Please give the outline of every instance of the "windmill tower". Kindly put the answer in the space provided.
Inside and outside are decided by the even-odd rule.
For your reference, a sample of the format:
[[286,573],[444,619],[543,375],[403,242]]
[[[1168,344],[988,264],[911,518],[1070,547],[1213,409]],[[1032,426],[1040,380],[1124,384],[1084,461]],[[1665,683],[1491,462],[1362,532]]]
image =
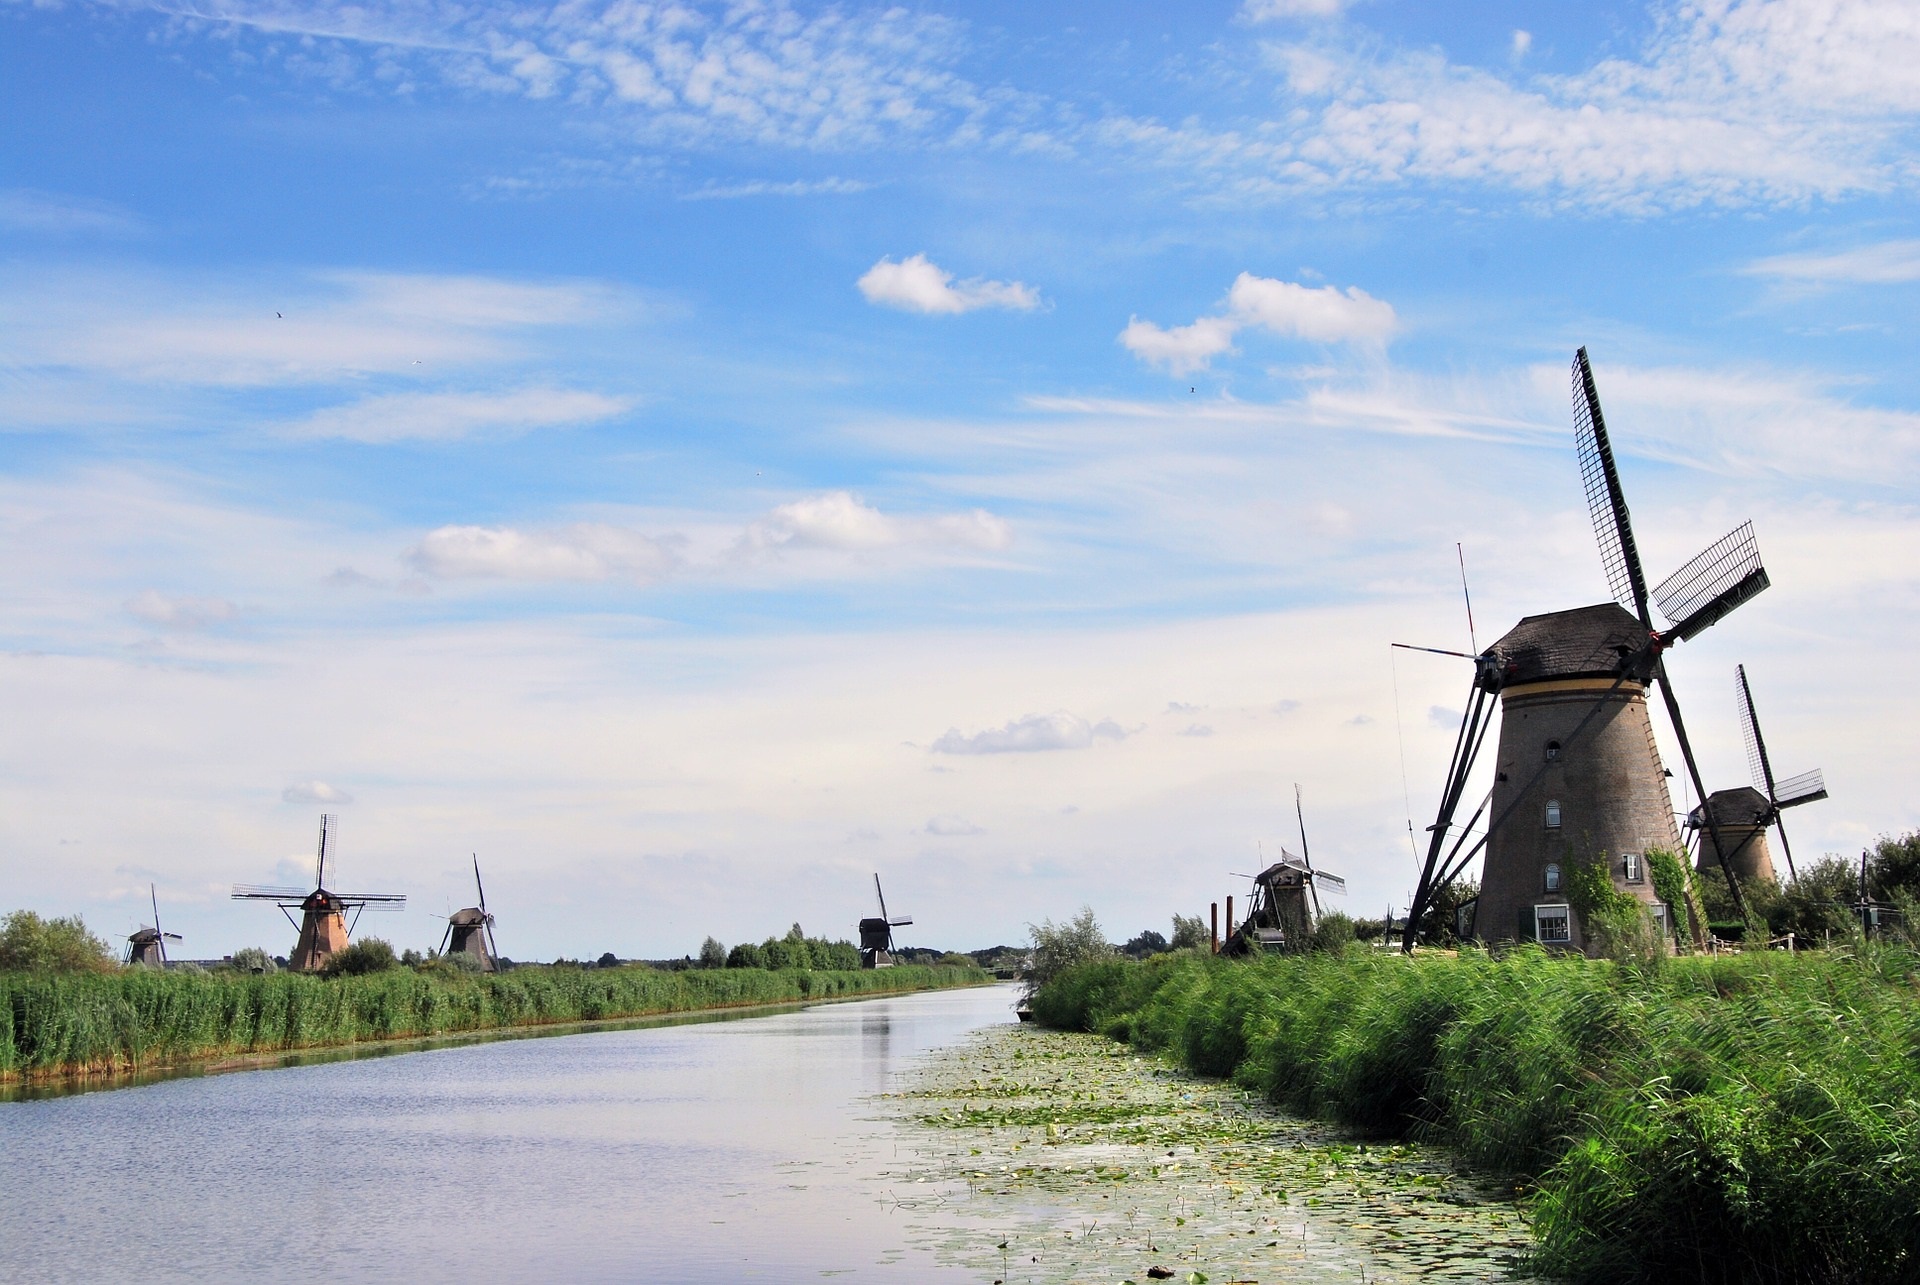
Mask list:
[[157,892],[150,882],[150,895],[154,921],[151,927],[143,925],[129,937],[125,965],[130,966],[139,965],[164,968],[167,963],[165,940],[182,940],[179,934],[167,933],[162,930],[157,905]]
[[481,972],[496,972],[498,956],[492,937],[493,917],[487,910],[475,853],[474,870],[479,906],[461,909],[450,916],[440,950],[443,956],[462,955],[471,959]]
[[1345,895],[1345,879],[1312,867],[1304,826],[1299,788],[1296,784],[1296,810],[1300,825],[1302,856],[1294,857],[1282,847],[1280,859],[1255,876],[1245,918],[1219,950],[1223,956],[1242,956],[1268,950],[1295,951],[1307,949],[1320,915],[1319,890]]
[[1701,842],[1696,865],[1702,871],[1730,865],[1739,881],[1775,880],[1776,874],[1766,836],[1767,828],[1777,828],[1790,876],[1797,878],[1781,812],[1786,809],[1829,797],[1819,768],[1782,781],[1776,781],[1743,665],[1736,666],[1736,698],[1754,786],[1714,792],[1688,815],[1687,828],[1695,833],[1706,830],[1709,811],[1721,838],[1723,860],[1715,860],[1711,844]]
[[[1614,887],[1639,899],[1660,920],[1678,913],[1659,902],[1643,857],[1649,845],[1680,849],[1669,792],[1646,705],[1650,687],[1657,684],[1697,798],[1706,796],[1663,657],[1664,650],[1701,632],[1770,585],[1749,523],[1741,525],[1649,593],[1585,348],[1573,362],[1573,387],[1579,456],[1589,507],[1615,602],[1527,617],[1475,660],[1475,676],[1402,946],[1410,951],[1423,915],[1435,896],[1483,849],[1486,853],[1473,931],[1481,941],[1535,940],[1554,948],[1586,949],[1585,936],[1564,890],[1573,863],[1605,859]],[[1453,819],[1490,726],[1495,697],[1501,712],[1493,789],[1462,828]],[[1710,808],[1703,815],[1706,850],[1717,855],[1729,847]],[[1737,869],[1731,870],[1734,899],[1744,905]],[[1468,846],[1481,816],[1490,817],[1485,832]],[[1656,630],[1649,600],[1670,624]]]
[[912,925],[911,917],[890,918],[885,902],[879,875],[875,873],[874,878],[879,910],[879,916],[863,918],[859,923],[861,967],[866,968],[892,967],[894,945],[892,931],[894,927]]
[[[275,902],[298,931],[298,938],[288,966],[293,971],[310,972],[319,971],[333,954],[345,948],[363,910],[395,912],[405,909],[404,894],[337,893],[326,888],[326,864],[331,853],[337,825],[336,814],[322,814],[314,887],[310,892],[297,888],[251,885],[235,885],[232,899]],[[299,910],[302,918],[294,920],[292,911]],[[350,910],[354,916],[350,924],[346,916]]]

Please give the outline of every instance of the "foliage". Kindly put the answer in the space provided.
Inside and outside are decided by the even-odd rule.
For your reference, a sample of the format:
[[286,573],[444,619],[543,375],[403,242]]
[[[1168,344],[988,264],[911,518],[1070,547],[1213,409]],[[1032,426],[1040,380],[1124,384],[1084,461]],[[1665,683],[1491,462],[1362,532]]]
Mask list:
[[720,968],[726,966],[728,959],[727,948],[716,938],[708,935],[700,946],[698,960],[700,968]]
[[1878,898],[1892,900],[1896,892],[1904,891],[1909,894],[1920,894],[1920,830],[1897,837],[1883,836],[1869,854],[1868,869],[1869,887]]
[[753,968],[762,969],[767,967],[765,956],[759,945],[744,942],[733,947],[728,956],[725,966],[731,969]]
[[182,1061],[525,1025],[591,1021],[723,1007],[898,992],[981,983],[987,977],[974,967],[776,973],[762,970],[660,971],[642,968],[600,969],[528,966],[497,974],[468,974],[434,961],[417,970],[397,968],[330,979],[290,972],[258,976],[227,971],[189,975],[177,970],[121,970],[99,975],[15,972],[0,975],[0,1080],[128,1070]]
[[1321,916],[1308,943],[1308,948],[1314,951],[1338,953],[1355,948],[1357,940],[1354,921],[1341,912],[1329,912]]
[[110,970],[117,966],[114,953],[105,941],[89,931],[79,916],[44,918],[30,910],[19,910],[8,915],[0,924],[0,970],[19,970],[39,972],[94,972]]
[[1847,939],[1858,932],[1858,921],[1852,908],[1858,893],[1856,865],[1843,858],[1829,854],[1801,870],[1798,877],[1784,889],[1769,918],[1773,931],[1779,936],[1791,931],[1798,937],[1817,945],[1831,938]]
[[357,976],[389,970],[398,966],[399,962],[390,944],[382,939],[369,937],[353,943],[328,957],[321,969],[321,976],[329,978],[345,976]]
[[1168,948],[1175,950],[1205,947],[1210,944],[1210,934],[1206,920],[1199,916],[1183,916],[1176,914],[1172,916],[1172,933]]
[[1033,999],[1036,1017],[1050,1025],[1100,1031],[1176,1054],[1190,1069],[1233,1079],[1291,1109],[1378,1133],[1448,1144],[1468,1163],[1529,1182],[1539,1271],[1577,1281],[1721,1280],[1747,1282],[1909,1280],[1920,1274],[1920,974],[1920,954],[1865,942],[1847,951],[1682,957],[1651,971],[1521,946],[1496,958],[1474,949],[1451,955],[1312,954],[1229,961],[1191,955],[1095,962],[1065,971]]
[[278,966],[273,957],[265,950],[255,946],[234,951],[228,962],[233,969],[242,973],[255,974],[270,974],[278,971]]
[[1090,907],[1083,907],[1075,917],[1057,926],[1049,919],[1038,925],[1028,924],[1033,948],[1033,966],[1027,989],[1029,997],[1067,969],[1077,964],[1110,958],[1115,954],[1100,928]]
[[1170,948],[1166,937],[1156,931],[1149,929],[1141,932],[1122,946],[1120,951],[1132,958],[1139,959],[1155,954],[1164,953]]
[[1589,953],[1620,962],[1649,965],[1663,958],[1666,947],[1646,906],[1637,898],[1614,887],[1608,856],[1603,853],[1569,861],[1564,876],[1564,894],[1578,919]]
[[1705,930],[1707,915],[1684,855],[1656,845],[1643,853],[1648,875],[1658,898],[1668,907],[1669,925],[1676,941],[1696,941]]
[[[860,968],[859,950],[850,942],[807,937],[796,922],[783,937],[769,938],[761,944],[741,943],[725,955],[724,964],[728,969],[759,968],[773,970],[844,970]],[[706,968],[709,953],[704,943],[701,955],[702,966]],[[722,949],[719,942],[709,939],[716,952]]]
[[615,954],[609,951],[602,954],[595,962],[595,966],[601,968],[615,968],[620,966],[621,962]]
[[[1479,884],[1475,880],[1457,878],[1433,894],[1431,904],[1422,917],[1417,936],[1419,944],[1441,948],[1452,948],[1458,946],[1457,916],[1461,907],[1479,895]],[[1380,936],[1387,928],[1385,921],[1370,921],[1367,938]]]

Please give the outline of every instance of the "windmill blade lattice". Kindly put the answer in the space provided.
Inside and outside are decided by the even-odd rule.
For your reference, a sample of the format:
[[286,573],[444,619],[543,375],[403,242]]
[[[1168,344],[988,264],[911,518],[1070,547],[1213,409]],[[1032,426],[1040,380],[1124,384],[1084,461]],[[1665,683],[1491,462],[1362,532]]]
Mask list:
[[1651,627],[1647,609],[1647,591],[1639,556],[1586,349],[1578,348],[1572,372],[1577,448],[1585,492],[1606,575],[1615,599]]
[[1771,585],[1760,557],[1750,520],[1693,558],[1652,592],[1655,601],[1671,626],[1665,636],[1683,641],[1698,634]]

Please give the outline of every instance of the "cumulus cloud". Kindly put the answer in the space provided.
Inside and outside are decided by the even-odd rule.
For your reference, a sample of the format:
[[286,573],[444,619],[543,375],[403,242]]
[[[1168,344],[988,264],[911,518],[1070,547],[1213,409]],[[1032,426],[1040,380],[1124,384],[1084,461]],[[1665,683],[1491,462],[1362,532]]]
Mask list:
[[293,804],[327,804],[340,805],[353,803],[353,796],[347,792],[320,780],[313,780],[289,785],[282,790],[283,802]]
[[183,630],[201,630],[235,618],[241,610],[237,604],[226,599],[215,597],[165,595],[149,588],[123,604],[128,612],[150,624],[163,628]]
[[1180,375],[1207,367],[1214,357],[1231,351],[1235,335],[1243,328],[1259,328],[1275,335],[1325,344],[1341,343],[1375,348],[1384,346],[1399,327],[1394,307],[1356,287],[1311,287],[1241,272],[1230,287],[1223,312],[1169,330],[1135,317],[1121,333],[1118,341],[1142,361]]
[[422,574],[443,578],[494,578],[530,581],[597,581],[615,578],[644,583],[658,579],[673,568],[677,557],[667,543],[631,529],[596,523],[580,523],[552,529],[520,530],[516,528],[451,525],[434,529],[404,556]]
[[1245,0],[1241,10],[1242,20],[1255,23],[1284,19],[1322,19],[1339,16],[1354,0]]
[[1758,260],[1744,268],[1746,274],[1814,284],[1844,283],[1855,284],[1894,284],[1920,281],[1920,240],[1907,239],[1889,241],[1833,253],[1779,255]]
[[1032,310],[1042,303],[1037,289],[1019,282],[971,279],[955,282],[952,273],[929,261],[922,253],[898,262],[884,256],[858,280],[857,285],[866,300],[877,305],[926,314],[958,314],[985,308]]
[[748,528],[741,545],[748,550],[821,549],[855,552],[871,552],[907,546],[941,547],[989,551],[1007,548],[1013,538],[1008,522],[982,509],[925,517],[899,517],[885,514],[846,490],[817,494],[780,506]]
[[985,833],[984,829],[962,818],[955,816],[935,816],[928,821],[924,829],[927,834],[946,837],[976,836]]
[[325,408],[287,427],[290,435],[301,438],[336,439],[373,443],[407,440],[451,441],[482,433],[517,433],[543,428],[573,426],[610,418],[632,407],[631,400],[587,391],[544,388],[528,388],[502,393],[400,393],[370,397],[347,405]]
[[969,735],[951,727],[931,745],[932,752],[959,755],[1016,753],[1089,748],[1099,739],[1121,740],[1128,733],[1109,718],[1092,723],[1068,711],[1057,711],[1047,715],[1034,714],[1011,720],[1002,727],[986,729]]

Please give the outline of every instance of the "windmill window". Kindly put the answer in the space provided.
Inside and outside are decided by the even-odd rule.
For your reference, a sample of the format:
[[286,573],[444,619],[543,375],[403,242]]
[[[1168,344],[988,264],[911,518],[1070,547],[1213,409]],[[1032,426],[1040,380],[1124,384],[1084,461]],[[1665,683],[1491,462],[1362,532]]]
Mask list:
[[1544,824],[1547,829],[1559,829],[1561,825],[1561,807],[1559,801],[1550,801],[1546,804]]
[[1671,931],[1668,914],[1668,907],[1663,903],[1655,902],[1649,908],[1649,912],[1663,939],[1671,936]]
[[1548,742],[1545,748],[1545,760],[1550,763],[1558,761],[1561,757],[1562,747],[1560,741],[1553,740]]
[[1644,873],[1640,854],[1630,852],[1622,854],[1623,872],[1625,883],[1636,884],[1643,882]]
[[1544,869],[1544,890],[1548,892],[1556,892],[1561,890],[1562,875],[1561,868],[1557,863],[1548,863]]
[[1571,944],[1569,907],[1563,904],[1555,905],[1539,905],[1535,907],[1536,941],[1549,944]]

